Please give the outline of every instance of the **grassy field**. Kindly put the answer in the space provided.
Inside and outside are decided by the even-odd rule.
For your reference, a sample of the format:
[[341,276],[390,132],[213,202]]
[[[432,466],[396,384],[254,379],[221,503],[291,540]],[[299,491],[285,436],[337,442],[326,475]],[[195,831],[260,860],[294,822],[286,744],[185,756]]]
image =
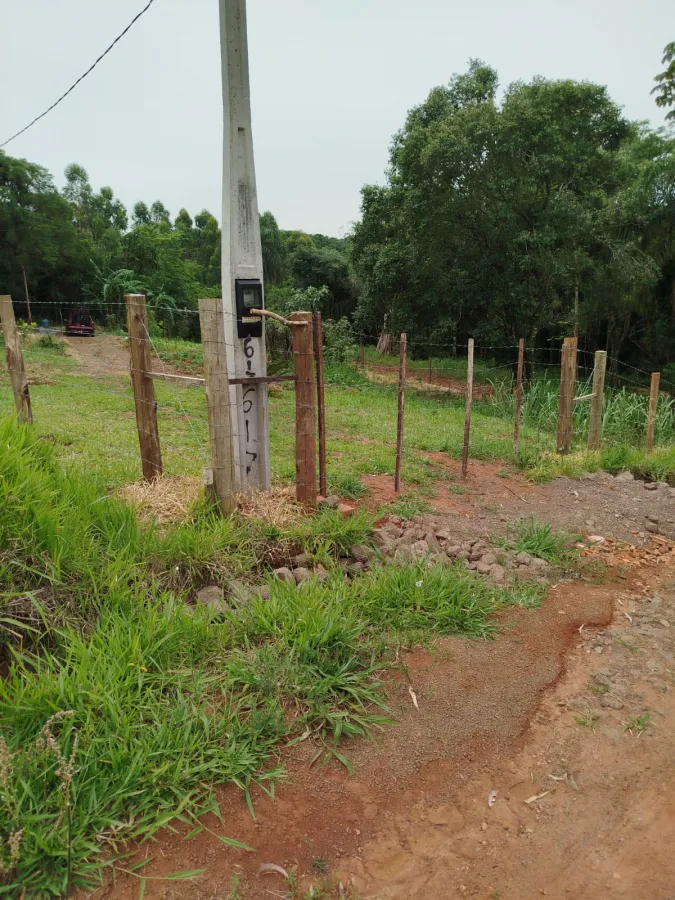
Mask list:
[[[141,478],[133,398],[127,375],[92,373],[55,347],[32,346],[26,356],[36,430],[54,444],[60,457],[101,473],[111,488]],[[554,452],[558,396],[554,382],[538,380],[525,392],[520,443],[522,465],[536,477],[549,477],[555,473],[578,474],[586,468],[631,466],[637,473],[661,478],[675,477],[675,401],[663,393],[660,398],[656,431],[657,451],[648,458],[643,452],[647,404],[645,395],[607,390],[603,426],[607,450],[600,455],[584,452],[588,421],[588,403],[575,404],[575,453],[563,459]],[[352,498],[361,492],[360,476],[371,474],[394,474],[396,419],[396,384],[371,383],[355,366],[328,366],[326,400],[328,471],[330,490]],[[405,489],[430,494],[436,479],[447,478],[447,469],[422,454],[441,451],[458,460],[461,455],[464,420],[463,398],[431,391],[411,390],[407,392],[403,468]],[[204,390],[156,382],[162,450],[167,473],[199,475],[208,461],[208,435]],[[491,398],[474,402],[471,437],[471,457],[485,460],[511,459],[514,404],[510,383],[492,383],[497,385]],[[270,390],[271,454],[273,478],[280,483],[294,480],[294,392],[290,386]],[[202,366],[200,345],[177,340],[157,339],[157,349],[163,361],[185,371],[198,372]],[[8,381],[0,381],[0,415],[12,413],[13,403]],[[488,383],[491,370],[485,362],[475,377]],[[460,377],[463,362],[455,359]],[[369,350],[367,358],[381,355]]]
[[[124,868],[124,841],[148,837],[176,816],[199,830],[199,815],[208,809],[220,816],[212,786],[234,781],[249,799],[253,783],[270,790],[278,773],[278,742],[292,742],[311,728],[322,758],[349,764],[345,738],[375,732],[389,716],[380,672],[394,660],[396,648],[443,633],[488,638],[493,631],[491,612],[509,603],[530,606],[538,599],[522,586],[500,589],[459,567],[387,566],[347,581],[338,562],[351,546],[368,542],[376,515],[363,511],[348,519],[331,510],[282,522],[236,515],[225,520],[214,517],[204,502],[197,502],[187,523],[162,527],[142,523],[113,490],[140,477],[133,399],[126,374],[85,366],[48,342],[25,352],[36,427],[16,428],[8,382],[0,384],[0,591],[0,896],[67,896],[75,887],[96,884],[111,867]],[[361,474],[393,473],[396,425],[396,387],[371,382],[351,365],[328,368],[327,406],[330,489],[352,498],[362,493]],[[462,398],[411,390],[406,399],[406,433],[403,475],[407,493],[394,507],[409,516],[422,507],[448,469],[425,456],[430,450],[460,456],[464,414]],[[617,471],[627,466],[654,477],[672,477],[675,472],[673,437],[648,458],[633,442],[611,444],[599,454],[579,452],[561,460],[552,453],[553,434],[532,403],[532,421],[523,423],[521,463],[537,478],[601,467]],[[167,472],[199,476],[208,459],[205,392],[156,382],[161,438]],[[513,427],[506,394],[474,404],[472,457],[508,461]],[[293,480],[294,394],[289,387],[271,390],[272,469],[277,483]],[[302,551],[326,568],[329,580],[292,587],[270,577],[271,560]],[[250,585],[247,600],[218,615],[193,603],[196,589],[211,583],[232,587],[234,578]],[[541,555],[560,553],[560,539],[544,526],[515,535],[516,546],[538,547]],[[198,347],[170,341],[158,347],[166,363],[199,369]],[[253,585],[268,587],[264,598]]]

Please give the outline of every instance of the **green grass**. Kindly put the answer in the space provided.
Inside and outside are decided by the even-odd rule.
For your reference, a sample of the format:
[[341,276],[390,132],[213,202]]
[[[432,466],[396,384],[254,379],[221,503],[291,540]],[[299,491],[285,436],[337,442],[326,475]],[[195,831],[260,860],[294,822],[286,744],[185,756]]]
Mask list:
[[634,716],[624,724],[624,731],[636,737],[640,737],[650,723],[650,715],[646,713],[639,716]]
[[[97,884],[106,868],[119,866],[128,841],[146,838],[177,817],[199,830],[198,817],[207,810],[219,816],[213,785],[234,782],[250,801],[253,784],[270,789],[279,771],[274,758],[279,740],[293,741],[310,728],[318,745],[317,760],[335,759],[349,767],[343,739],[370,735],[389,721],[380,670],[392,661],[394,645],[439,635],[491,636],[491,612],[517,598],[458,567],[386,566],[346,581],[338,560],[353,544],[367,541],[374,517],[363,511],[348,518],[328,509],[284,530],[238,517],[219,519],[202,504],[191,523],[161,530],[138,525],[132,510],[107,492],[106,482],[95,473],[61,465],[56,448],[38,439],[34,431],[6,420],[0,424],[0,461],[3,495],[0,510],[0,650],[7,673],[0,683],[0,854],[4,865],[0,893],[11,895],[21,887],[31,896],[64,896],[68,890]],[[212,582],[225,584],[233,574],[264,582],[266,554],[277,547],[310,551],[324,560],[330,576],[323,585],[312,579],[298,587],[268,576],[268,598],[259,595],[219,616],[190,604],[197,586]],[[237,842],[223,824],[225,843]]]
[[507,537],[494,541],[499,545],[516,553],[525,552],[532,556],[540,558],[556,566],[568,565],[571,559],[578,557],[578,553],[570,546],[575,539],[573,535],[560,531],[555,531],[550,523],[543,522],[531,517],[524,519],[518,519],[507,531]]

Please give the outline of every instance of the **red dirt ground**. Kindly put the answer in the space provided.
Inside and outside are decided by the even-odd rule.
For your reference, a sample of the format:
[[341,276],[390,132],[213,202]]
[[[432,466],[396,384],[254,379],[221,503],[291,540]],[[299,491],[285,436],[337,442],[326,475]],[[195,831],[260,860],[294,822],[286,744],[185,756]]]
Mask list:
[[[556,900],[674,900],[675,778],[671,761],[675,721],[675,553],[665,553],[660,561],[645,551],[641,566],[599,585],[573,581],[552,586],[541,610],[509,610],[498,615],[499,633],[495,641],[437,640],[429,650],[400,651],[402,670],[391,675],[389,702],[395,722],[378,737],[376,746],[364,740],[342,747],[355,769],[352,776],[336,762],[319,771],[309,765],[316,749],[309,739],[281,755],[290,777],[278,786],[274,802],[257,790],[254,822],[236,789],[217,791],[225,828],[212,816],[204,820],[213,831],[249,843],[253,852],[228,849],[207,831],[188,841],[167,831],[139,849],[139,855],[154,857],[143,873],[158,879],[179,869],[207,868],[202,878],[189,882],[147,881],[144,897],[172,900],[322,896],[385,900],[447,900],[462,897],[528,900],[545,895]],[[548,486],[530,486],[519,477],[501,478],[499,465],[472,463],[468,494],[440,497],[456,530],[483,534],[515,515],[532,512],[571,528],[591,514],[607,535],[610,526],[630,539],[642,522],[643,508],[673,515],[673,498],[647,493],[640,485],[561,479]],[[138,897],[138,879],[126,876],[91,897],[127,900]],[[291,889],[281,875],[257,874],[261,863],[279,864],[297,875],[299,887]],[[640,737],[625,731],[625,724],[646,713],[651,719]],[[367,481],[383,503],[392,479]],[[229,895],[234,877],[240,876],[239,895]],[[420,710],[412,705],[407,685],[413,686]]]

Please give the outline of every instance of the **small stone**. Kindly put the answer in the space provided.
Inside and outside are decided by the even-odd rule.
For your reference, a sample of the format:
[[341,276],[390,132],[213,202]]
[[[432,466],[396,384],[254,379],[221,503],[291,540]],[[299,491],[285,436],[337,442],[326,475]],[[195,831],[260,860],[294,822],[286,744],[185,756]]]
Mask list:
[[657,523],[651,521],[647,521],[644,527],[646,532],[654,534],[658,534],[660,529]]
[[372,552],[366,547],[362,545],[355,545],[350,550],[350,556],[356,561],[364,563],[368,561],[372,557]]
[[349,562],[345,567],[345,569],[349,574],[354,575],[359,574],[364,571],[364,564],[358,560],[354,562]]
[[312,562],[309,556],[305,552],[297,555],[292,558],[292,564],[294,568],[309,568]]
[[466,568],[474,572],[477,568],[477,563],[471,561],[467,559],[466,561],[465,559],[465,564]]
[[438,541],[442,541],[450,539],[450,534],[446,529],[437,531],[435,536]]
[[657,524],[659,523],[659,518],[652,514],[647,514],[646,517],[647,520],[653,522]]
[[657,483],[653,482],[645,482],[644,485],[644,489],[647,490],[651,491],[655,491],[659,488],[658,487]]
[[658,623],[664,627],[670,627],[670,622],[664,619],[660,619]]
[[469,553],[465,550],[461,550],[456,554],[455,559],[458,561],[468,560],[469,556]]
[[489,566],[493,565],[497,563],[497,558],[495,554],[491,552],[486,552],[482,557],[482,562]]
[[309,569],[305,567],[299,567],[294,569],[292,574],[294,579],[297,585],[308,579],[311,573]]
[[624,470],[615,476],[615,481],[634,481],[634,475],[628,470]]
[[498,584],[504,583],[506,579],[506,572],[504,567],[498,564],[491,566],[490,577],[492,581]]
[[339,512],[346,517],[352,516],[356,509],[355,504],[349,503],[341,502],[338,507]]
[[601,706],[606,708],[618,710],[622,709],[624,705],[622,701],[615,697],[607,695],[602,697],[601,702]]
[[481,825],[481,830],[483,831],[487,831],[488,829],[488,824],[485,822],[484,821]]
[[601,544],[605,542],[605,538],[603,536],[592,534],[594,535],[588,535],[587,539],[589,543],[597,544]]
[[530,566],[535,573],[542,573],[548,570],[549,564],[546,560],[536,557],[531,560]]
[[532,557],[526,552],[521,552],[516,555],[516,562],[518,565],[525,566],[529,565],[532,561]]
[[486,575],[490,574],[491,570],[491,565],[484,563],[482,559],[476,563],[476,571],[482,575]]
[[274,570],[274,575],[278,578],[283,581],[295,581],[293,573],[291,569],[287,567],[281,567]]
[[429,546],[426,540],[418,540],[411,545],[411,549],[416,557],[420,557],[429,554]]
[[445,552],[448,557],[452,559],[457,558],[458,554],[462,553],[460,545],[451,545],[445,547]]
[[199,590],[196,595],[196,601],[209,609],[213,612],[220,614],[224,613],[229,609],[224,598],[224,590],[220,586],[214,585],[210,585]]
[[337,509],[340,505],[340,499],[338,495],[330,495],[326,497],[318,499],[318,506],[324,508],[328,508]]
[[319,564],[313,570],[313,575],[320,584],[324,582],[329,578],[328,573],[324,567]]
[[603,651],[603,647],[601,646],[595,646],[593,649],[596,654],[601,654]]

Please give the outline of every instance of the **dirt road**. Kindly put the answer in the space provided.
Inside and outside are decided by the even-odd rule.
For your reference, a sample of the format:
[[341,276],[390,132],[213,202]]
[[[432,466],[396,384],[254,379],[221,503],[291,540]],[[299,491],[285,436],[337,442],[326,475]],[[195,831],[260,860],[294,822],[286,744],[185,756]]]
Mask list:
[[63,336],[68,348],[68,354],[76,359],[79,367],[86,370],[86,374],[93,377],[129,373],[129,352],[122,339],[112,335],[98,335],[91,337],[83,337]]
[[[213,817],[205,819],[210,829],[248,843],[255,852],[230,850],[206,831],[188,841],[167,832],[139,852],[154,857],[143,873],[160,878],[181,868],[206,868],[202,878],[186,883],[147,881],[146,898],[199,898],[338,897],[341,882],[346,897],[376,900],[447,900],[462,897],[525,900],[542,897],[589,900],[675,900],[675,792],[672,750],[675,728],[675,552],[663,541],[661,557],[649,551],[652,535],[644,530],[647,509],[668,528],[675,500],[667,487],[648,492],[642,483],[600,477],[575,483],[567,479],[525,492],[515,478],[498,502],[499,478],[486,499],[461,497],[468,506],[445,519],[475,533],[524,506],[573,529],[590,513],[596,531],[611,526],[637,543],[635,566],[626,571],[613,568],[605,584],[571,582],[552,586],[542,609],[509,611],[499,615],[500,635],[494,642],[441,639],[428,651],[400,652],[405,670],[392,679],[390,701],[397,722],[380,736],[377,747],[365,741],[344,747],[356,774],[336,765],[317,772],[308,765],[315,752],[309,740],[284,757],[291,777],[277,788],[276,801],[255,793],[256,820],[251,819],[236,789],[218,793],[225,828]],[[138,894],[138,879],[123,880],[93,896],[129,900]],[[257,874],[262,862],[285,866],[297,883],[293,888],[279,874]],[[420,710],[413,708],[407,686],[413,684]],[[230,894],[234,878],[239,880],[238,894]]]

